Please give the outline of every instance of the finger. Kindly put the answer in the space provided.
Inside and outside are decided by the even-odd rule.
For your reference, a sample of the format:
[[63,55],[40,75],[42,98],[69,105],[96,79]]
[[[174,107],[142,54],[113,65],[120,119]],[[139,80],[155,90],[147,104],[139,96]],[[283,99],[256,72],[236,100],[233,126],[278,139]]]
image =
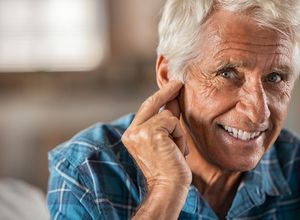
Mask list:
[[160,108],[168,102],[172,100],[177,96],[178,96],[179,91],[182,86],[182,82],[176,80],[172,80],[153,95],[151,96],[143,103],[135,117],[132,123],[133,124],[138,125],[146,121],[153,116],[158,113]]
[[173,138],[174,143],[176,144],[184,156],[187,156],[189,154],[189,150],[187,144],[186,138],[180,124],[179,119],[171,135]]
[[179,119],[174,116],[169,110],[165,110],[150,119],[147,123],[151,124],[152,126],[156,124],[156,128],[151,127],[157,131],[159,130],[168,135],[171,140],[175,143],[184,156],[185,156],[189,153],[187,145],[185,136],[182,128],[181,127]]
[[171,111],[174,116],[178,118],[180,117],[180,113],[181,113],[178,101],[177,99],[174,99],[172,100],[165,105],[164,109]]
[[188,146],[184,137],[180,137],[182,138],[174,138],[173,141],[179,149],[185,158],[189,153],[189,151]]

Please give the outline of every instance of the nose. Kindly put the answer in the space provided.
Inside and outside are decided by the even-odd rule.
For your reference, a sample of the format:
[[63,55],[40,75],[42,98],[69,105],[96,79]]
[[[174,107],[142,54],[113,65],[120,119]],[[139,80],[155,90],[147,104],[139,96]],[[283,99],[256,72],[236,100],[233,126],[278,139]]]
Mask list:
[[268,99],[266,95],[265,91],[261,82],[257,82],[257,83],[250,85],[244,85],[241,89],[240,96],[240,100],[237,104],[236,107],[237,111],[247,116],[251,121],[252,122],[256,124],[261,124],[267,121],[267,120],[270,116],[270,110],[268,104]]

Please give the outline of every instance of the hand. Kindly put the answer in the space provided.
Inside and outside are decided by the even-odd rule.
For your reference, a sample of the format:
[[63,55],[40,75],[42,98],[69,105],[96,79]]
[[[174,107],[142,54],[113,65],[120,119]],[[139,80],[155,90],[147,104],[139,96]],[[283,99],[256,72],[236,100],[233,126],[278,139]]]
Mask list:
[[[122,137],[122,141],[132,156],[143,173],[146,179],[148,191],[156,187],[175,188],[178,190],[183,187],[183,188],[187,189],[191,182],[192,178],[190,169],[185,159],[185,157],[188,153],[185,137],[179,122],[180,112],[178,103],[176,99],[182,86],[182,83],[178,81],[171,81],[144,102],[137,113],[132,123]],[[162,106],[165,106],[164,110],[160,111]]]

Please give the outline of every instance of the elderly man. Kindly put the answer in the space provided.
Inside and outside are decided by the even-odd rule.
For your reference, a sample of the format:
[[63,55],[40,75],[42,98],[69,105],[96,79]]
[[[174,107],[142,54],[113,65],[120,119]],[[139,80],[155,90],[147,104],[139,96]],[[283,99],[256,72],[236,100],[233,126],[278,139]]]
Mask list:
[[53,219],[221,219],[295,219],[300,216],[300,140],[289,132],[282,129],[294,83],[299,71],[300,14],[299,1],[251,0],[236,1],[228,0],[167,0],[164,9],[159,28],[159,41],[156,76],[160,90],[145,101],[135,115],[126,116],[110,124],[98,124],[84,131],[50,153],[49,208]]

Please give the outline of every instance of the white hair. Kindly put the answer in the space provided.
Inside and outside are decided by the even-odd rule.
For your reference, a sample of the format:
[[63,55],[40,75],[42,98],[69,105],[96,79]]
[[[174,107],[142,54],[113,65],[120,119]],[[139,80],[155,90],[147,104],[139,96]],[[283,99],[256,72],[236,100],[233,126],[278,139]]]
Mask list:
[[191,62],[196,59],[198,55],[196,50],[200,35],[200,26],[216,6],[223,9],[235,12],[251,11],[253,18],[259,25],[277,30],[283,34],[287,27],[294,41],[294,64],[296,75],[299,75],[300,65],[299,67],[300,60],[299,59],[300,55],[299,51],[300,41],[300,0],[166,0],[159,26],[159,43],[156,54],[165,56],[168,61],[170,78],[184,81],[184,77],[186,69]]

